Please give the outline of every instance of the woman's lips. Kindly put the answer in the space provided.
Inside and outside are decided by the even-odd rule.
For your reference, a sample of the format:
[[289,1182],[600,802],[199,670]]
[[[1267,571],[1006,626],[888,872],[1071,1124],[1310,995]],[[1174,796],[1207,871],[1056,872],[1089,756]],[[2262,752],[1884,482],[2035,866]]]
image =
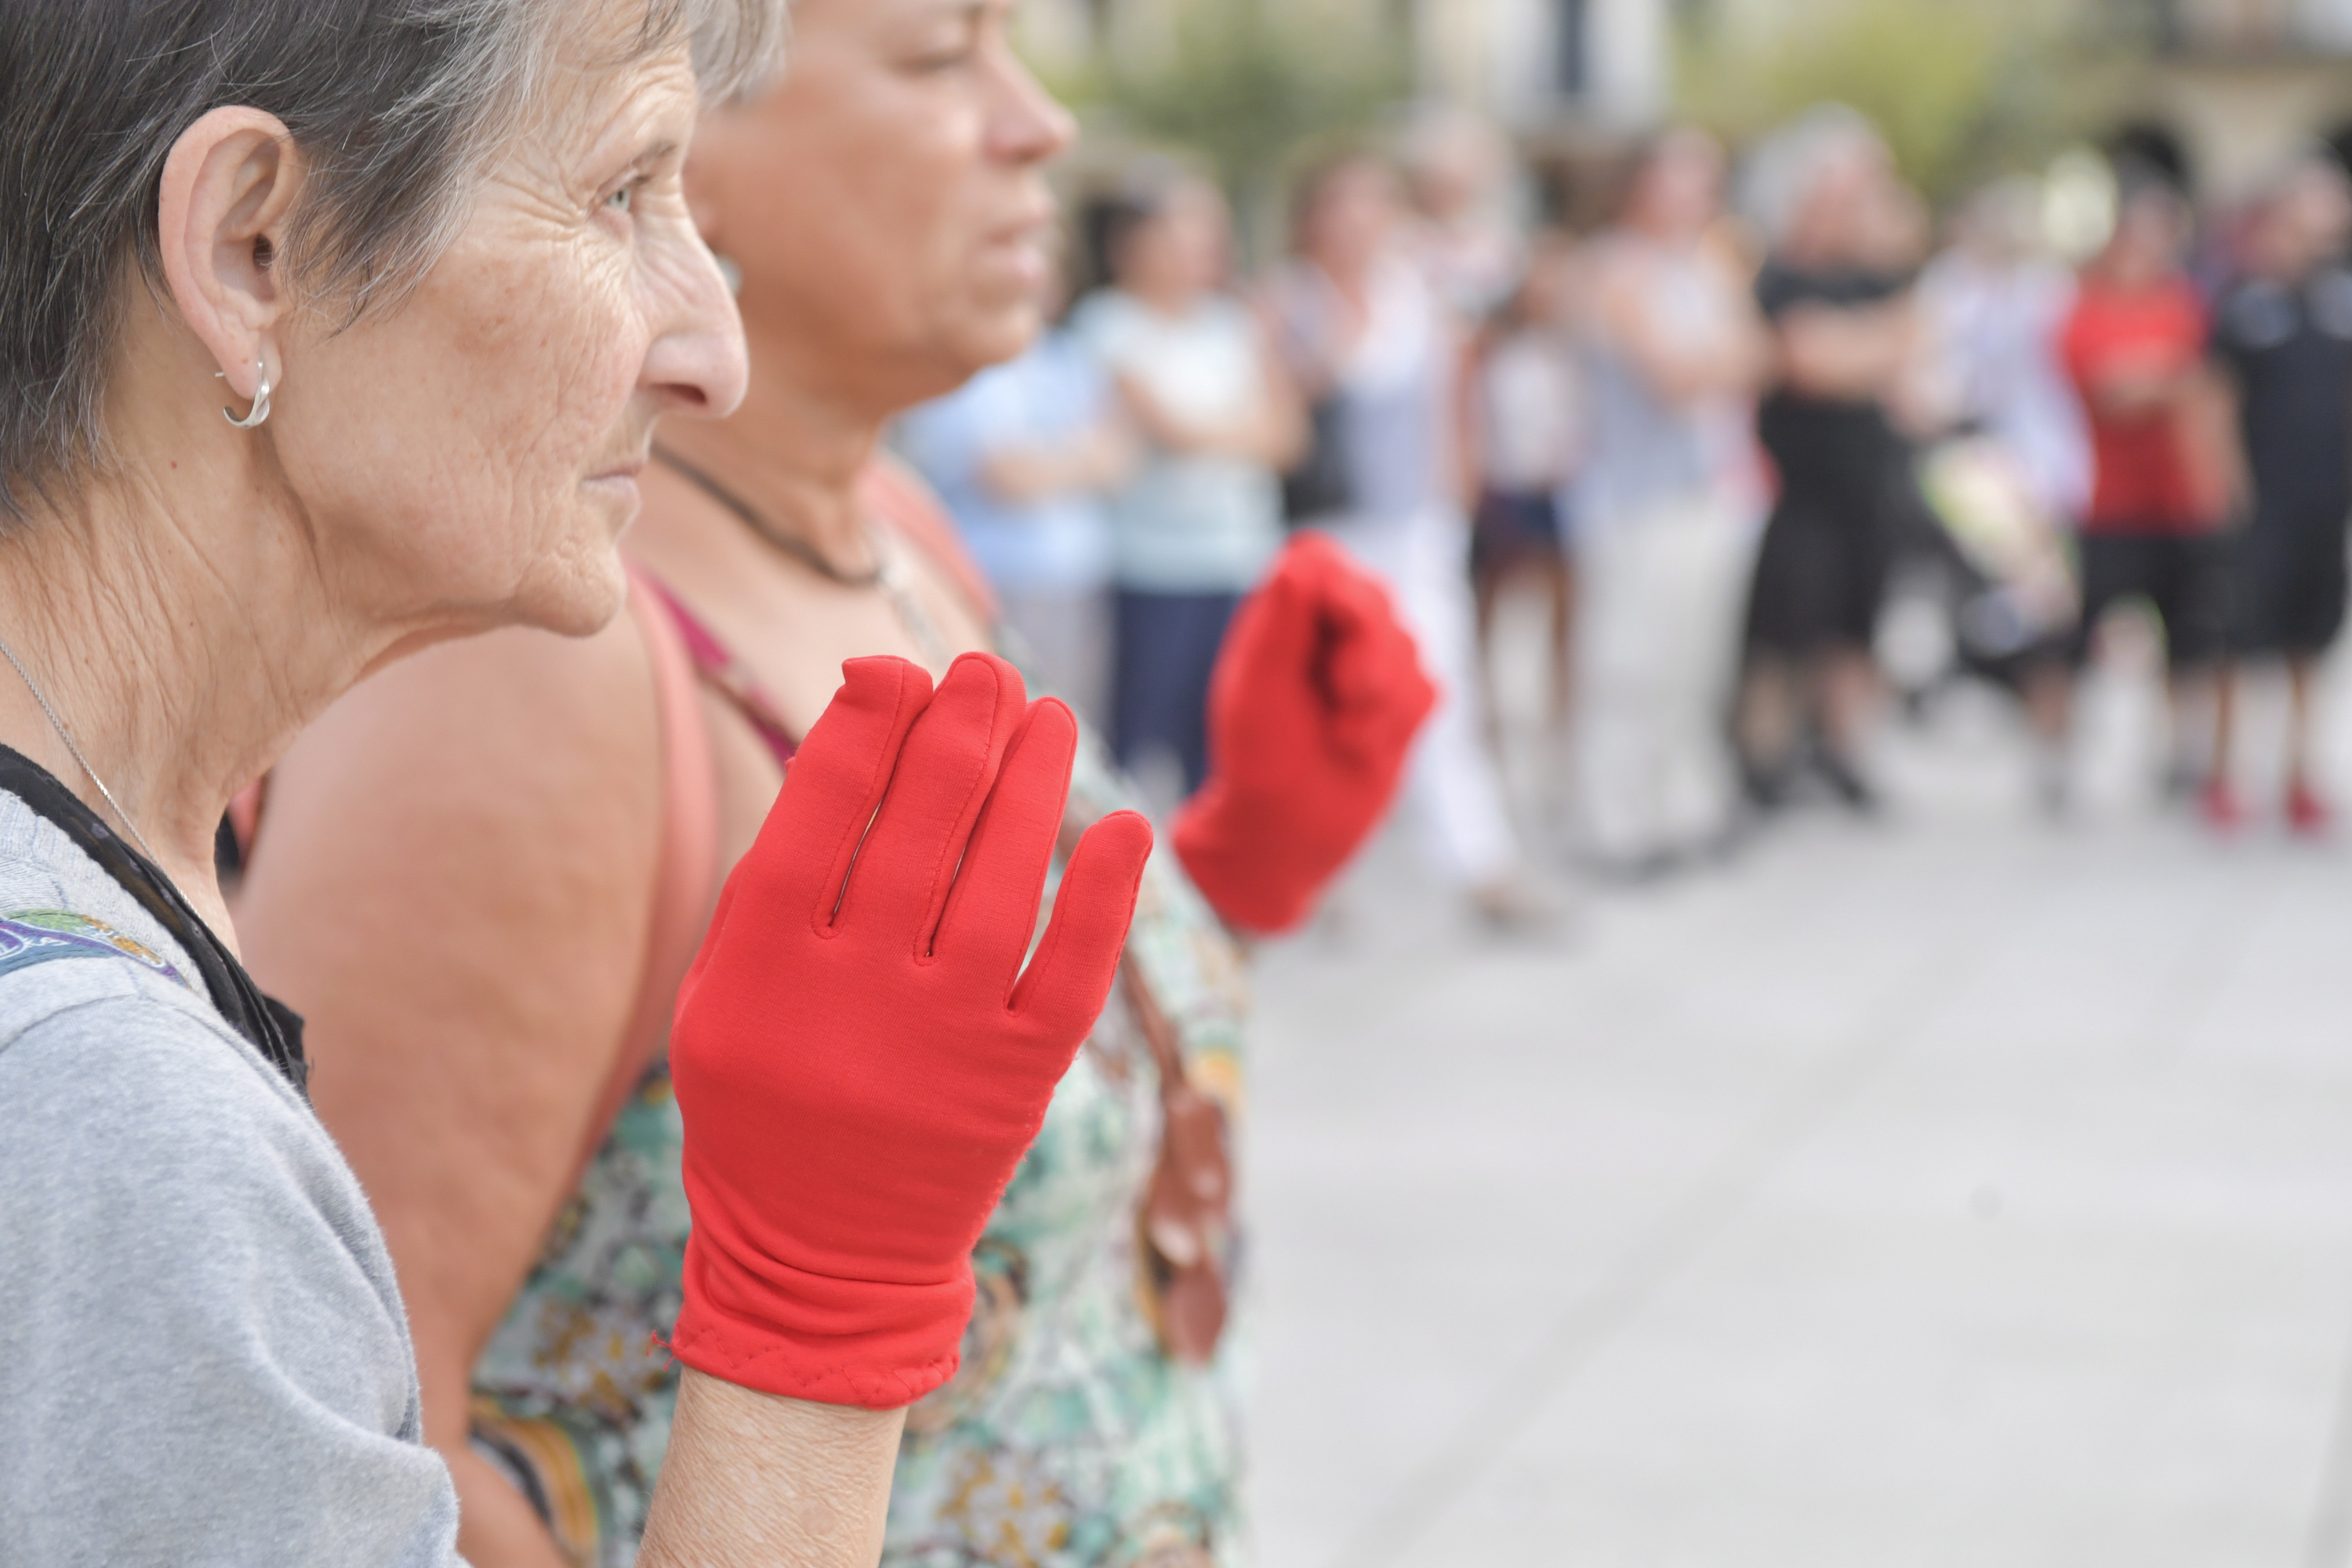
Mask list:
[[583,487],[590,494],[606,498],[617,504],[622,523],[634,518],[642,503],[637,481],[646,464],[641,459],[635,459],[591,474],[583,482]]
[[1050,221],[1019,225],[999,232],[983,249],[988,259],[1005,268],[1024,285],[1042,286],[1048,279],[1052,263],[1052,240],[1055,231]]
[[1043,287],[1049,274],[1049,259],[1045,247],[1032,240],[1005,245],[1003,248],[1006,265],[1024,286]]

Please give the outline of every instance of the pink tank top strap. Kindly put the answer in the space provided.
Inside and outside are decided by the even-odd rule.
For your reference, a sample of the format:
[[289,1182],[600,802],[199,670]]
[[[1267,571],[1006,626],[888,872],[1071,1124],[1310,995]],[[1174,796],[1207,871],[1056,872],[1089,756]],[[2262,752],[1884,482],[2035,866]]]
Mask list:
[[613,1121],[666,1046],[677,992],[702,941],[720,882],[718,784],[715,757],[697,685],[697,667],[686,627],[675,619],[667,596],[643,569],[631,563],[628,608],[645,641],[655,681],[662,753],[662,822],[647,947],[624,1044],[593,1115],[580,1162],[583,1165],[608,1135]]
[[775,701],[751,670],[685,602],[646,569],[632,563],[635,583],[648,590],[672,622],[690,666],[690,679],[697,677],[729,701],[755,731],[781,765],[789,765],[798,744]]

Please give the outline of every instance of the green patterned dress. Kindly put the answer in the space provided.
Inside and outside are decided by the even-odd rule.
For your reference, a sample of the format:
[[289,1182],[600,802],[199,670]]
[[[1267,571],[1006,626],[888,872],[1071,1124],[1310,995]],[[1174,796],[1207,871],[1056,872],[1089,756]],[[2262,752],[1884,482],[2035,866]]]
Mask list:
[[[1009,1186],[973,1257],[978,1297],[958,1377],[911,1410],[894,1485],[884,1563],[889,1568],[1236,1568],[1244,1562],[1235,1333],[1230,1327],[1209,1368],[1184,1367],[1161,1353],[1137,1219],[1156,1163],[1161,1120],[1156,1067],[1118,994],[1056,1092],[1037,1141]],[[632,1563],[667,1436],[677,1372],[654,1337],[675,1321],[688,1218],[680,1173],[681,1128],[666,1065],[656,1062],[625,1106],[551,1233],[544,1253],[475,1370],[473,1442],[530,1497],[575,1562],[594,1568]],[[1182,1039],[1190,1077],[1237,1112],[1244,981],[1234,946],[1170,856],[1154,852],[1128,948]],[[1128,804],[1127,791],[1091,736],[1080,750],[1070,809],[1082,821]]]

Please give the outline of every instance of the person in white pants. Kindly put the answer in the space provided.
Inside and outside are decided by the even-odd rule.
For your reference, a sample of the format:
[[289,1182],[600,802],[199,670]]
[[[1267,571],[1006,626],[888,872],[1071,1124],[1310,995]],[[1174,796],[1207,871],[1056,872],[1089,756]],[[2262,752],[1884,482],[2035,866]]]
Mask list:
[[1459,449],[1461,336],[1433,288],[1402,247],[1395,176],[1382,161],[1360,153],[1327,165],[1302,183],[1296,207],[1296,258],[1272,279],[1268,300],[1279,340],[1312,404],[1316,445],[1307,467],[1326,478],[1315,503],[1292,502],[1388,584],[1442,698],[1420,739],[1407,779],[1406,799],[1437,868],[1468,891],[1481,917],[1502,928],[1547,926],[1559,915],[1522,878],[1520,848],[1480,724],[1474,613],[1467,574],[1468,538]]
[[1748,404],[1765,369],[1765,338],[1733,259],[1712,237],[1721,209],[1722,153],[1703,132],[1681,129],[1664,133],[1640,155],[1620,223],[1593,246],[1593,291],[1584,338],[1590,440],[1577,490],[1580,605],[1577,704],[1580,836],[1595,861],[1620,873],[1652,873],[1710,847],[1728,831],[1738,795],[1725,721],[1736,672],[1738,617],[1759,503],[1747,435]]

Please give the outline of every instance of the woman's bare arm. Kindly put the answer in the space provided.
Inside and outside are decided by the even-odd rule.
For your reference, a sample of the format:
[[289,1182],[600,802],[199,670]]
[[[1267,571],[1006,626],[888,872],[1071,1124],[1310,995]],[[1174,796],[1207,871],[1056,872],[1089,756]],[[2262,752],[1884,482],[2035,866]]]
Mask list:
[[620,1052],[646,948],[661,805],[657,721],[649,662],[633,620],[625,615],[604,635],[580,641],[515,630],[432,648],[365,681],[308,731],[273,775],[256,853],[236,912],[246,954],[259,982],[307,1016],[315,1105],[360,1177],[384,1227],[409,1312],[424,1384],[427,1437],[449,1460],[463,1503],[462,1551],[481,1568],[553,1568],[563,1560],[530,1504],[467,1447],[470,1368],[523,1280],[575,1175],[596,1102]]
[[1223,458],[1278,468],[1295,460],[1301,437],[1274,388],[1268,386],[1260,397],[1223,420],[1207,424],[1187,421],[1168,409],[1139,376],[1123,373],[1114,378],[1123,405],[1136,426],[1153,445],[1181,456]]
[[1782,372],[1793,387],[1805,395],[1827,398],[1876,398],[1890,395],[1907,365],[1915,345],[1914,317],[1908,294],[1881,304],[1854,308],[1804,304],[1790,310],[1781,319],[1778,338]]
[[982,486],[999,501],[1022,506],[1071,492],[1089,492],[1111,489],[1123,480],[1134,463],[1133,443],[1120,421],[1106,419],[1075,437],[1054,445],[1004,447],[989,453],[981,462],[977,475]]
[[869,1568],[878,1560],[904,1413],[813,1404],[762,1394],[688,1370],[683,1375],[670,1441],[638,1563],[642,1568]]

